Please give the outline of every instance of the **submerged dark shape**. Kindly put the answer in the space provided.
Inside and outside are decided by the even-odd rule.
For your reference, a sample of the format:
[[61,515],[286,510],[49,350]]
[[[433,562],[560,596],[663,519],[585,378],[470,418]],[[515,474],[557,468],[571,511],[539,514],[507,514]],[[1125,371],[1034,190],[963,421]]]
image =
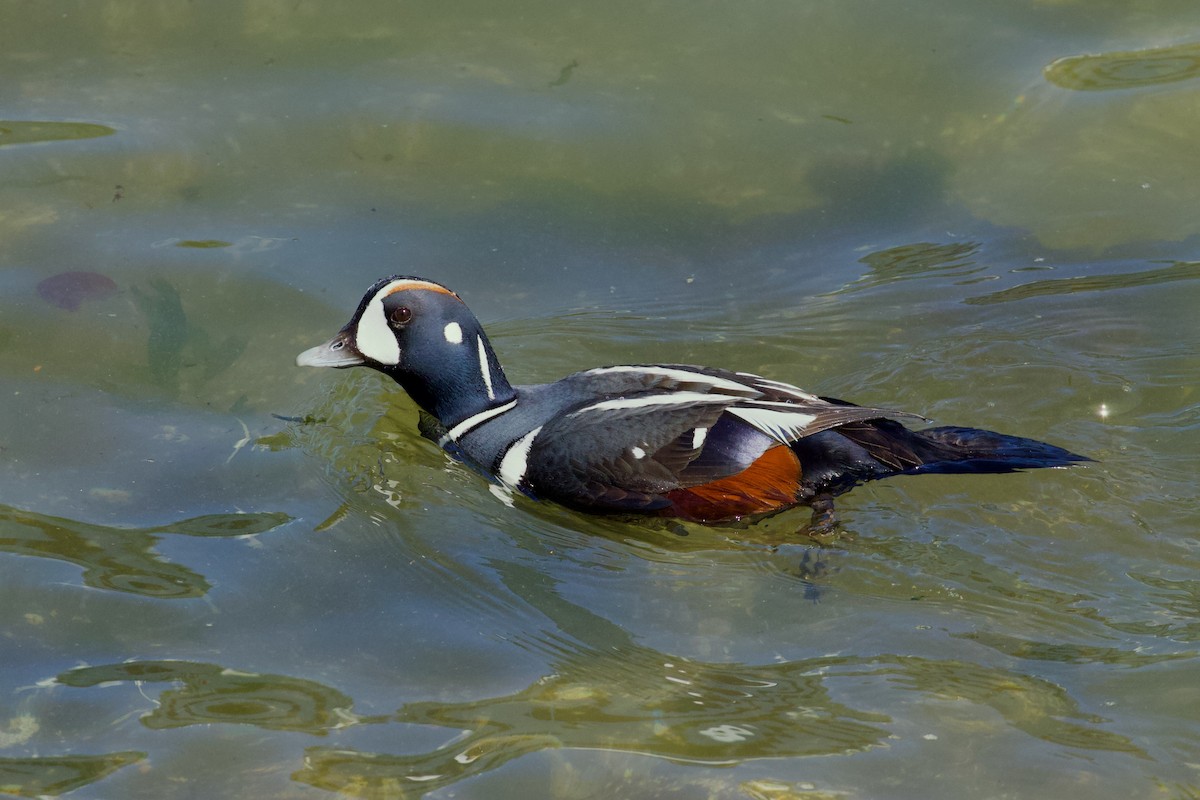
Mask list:
[[108,126],[84,122],[11,120],[0,120],[0,147],[12,145],[56,141],[87,139],[115,134],[116,130]]
[[62,795],[101,780],[117,770],[145,759],[147,753],[135,751],[122,751],[96,755],[45,755],[10,758],[0,758],[0,784],[5,795],[28,797],[49,797]]
[[588,369],[551,384],[511,387],[478,320],[453,291],[420,277],[394,276],[380,280],[367,291],[352,318],[330,341],[298,355],[298,365],[341,368],[367,365],[395,379],[423,410],[422,433],[505,488],[586,511],[651,514],[711,523],[759,516],[800,504],[812,505],[815,521],[827,525],[833,516],[831,498],[861,482],[899,474],[936,473],[995,473],[1072,464],[1090,459],[1039,441],[954,425],[911,431],[896,419],[924,421],[920,416],[816,396],[788,384],[747,373],[677,364],[623,365]]
[[200,537],[241,536],[264,533],[289,522],[291,518],[281,512],[266,512],[208,515],[184,519],[164,525],[144,528],[112,527],[38,513],[0,504],[0,552],[69,562],[83,568],[83,583],[94,588],[133,594],[159,600],[203,597],[212,586],[204,576],[181,564],[167,560],[154,552],[155,544],[166,534]]
[[112,279],[99,273],[82,271],[69,271],[60,273],[40,281],[36,288],[38,294],[45,302],[72,312],[77,311],[85,300],[97,300],[114,294],[117,290],[117,285]]

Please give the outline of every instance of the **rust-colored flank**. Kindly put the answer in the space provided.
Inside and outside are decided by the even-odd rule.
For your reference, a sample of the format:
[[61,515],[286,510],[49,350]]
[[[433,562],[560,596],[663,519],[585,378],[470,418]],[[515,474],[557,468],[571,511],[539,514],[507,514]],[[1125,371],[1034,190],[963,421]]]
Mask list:
[[799,460],[793,451],[785,445],[778,445],[769,449],[746,469],[734,475],[701,485],[671,491],[666,495],[673,503],[669,513],[699,521],[716,521],[733,519],[770,512],[796,504],[800,487],[801,471]]

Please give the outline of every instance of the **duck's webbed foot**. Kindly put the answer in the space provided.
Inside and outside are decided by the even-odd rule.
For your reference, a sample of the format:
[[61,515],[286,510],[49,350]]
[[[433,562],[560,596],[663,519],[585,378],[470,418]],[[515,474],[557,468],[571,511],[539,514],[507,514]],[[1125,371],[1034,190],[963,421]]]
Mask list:
[[812,510],[812,514],[809,524],[798,530],[797,534],[820,540],[834,535],[838,528],[838,521],[834,506],[833,495],[823,494],[815,496],[809,504]]
[[448,429],[433,415],[422,410],[419,412],[418,425],[418,431],[423,437],[435,442],[439,442],[448,432]]

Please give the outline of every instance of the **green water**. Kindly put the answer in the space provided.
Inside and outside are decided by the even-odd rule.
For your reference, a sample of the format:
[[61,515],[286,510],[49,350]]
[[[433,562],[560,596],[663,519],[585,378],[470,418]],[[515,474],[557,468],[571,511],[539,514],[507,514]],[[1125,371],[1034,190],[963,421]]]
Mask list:
[[[917,798],[1200,797],[1200,146],[1200,7],[1192,0],[968,0],[701,3],[89,2],[0,4],[0,793],[88,798]],[[296,369],[294,355],[332,335],[378,276],[418,273],[454,287],[484,321],[513,382],[534,383],[599,364],[679,361],[748,370],[841,398],[1051,441],[1098,460],[1080,468],[1008,475],[902,478],[861,487],[839,500],[840,531],[821,544],[797,534],[809,516],[803,508],[745,527],[676,529],[588,516],[519,499],[511,508],[417,434],[415,407],[378,374]]]

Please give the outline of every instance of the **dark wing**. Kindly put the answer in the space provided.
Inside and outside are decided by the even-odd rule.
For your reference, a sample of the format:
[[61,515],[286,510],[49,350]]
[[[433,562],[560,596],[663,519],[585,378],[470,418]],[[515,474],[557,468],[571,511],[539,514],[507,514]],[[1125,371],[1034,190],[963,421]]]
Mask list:
[[702,450],[708,432],[735,398],[691,392],[643,394],[585,404],[555,417],[544,425],[531,446],[528,479],[536,494],[569,504],[630,511],[654,510],[671,504],[662,494],[680,487],[680,475]]
[[641,365],[598,368],[574,376],[597,400],[580,403],[546,423],[531,446],[529,480],[537,494],[575,505],[643,511],[669,506],[665,493],[719,481],[743,472],[775,445],[790,445],[803,438],[844,424],[893,416],[916,416],[829,401],[785,384],[742,373],[678,365]]
[[792,385],[748,373],[679,364],[653,364],[603,367],[579,373],[572,378],[584,381],[595,394],[610,397],[649,393],[670,393],[685,392],[729,397],[732,412],[781,443],[789,443],[821,431],[851,422],[874,419],[911,419],[927,421],[919,415],[906,412],[858,406],[847,402],[818,396]]

